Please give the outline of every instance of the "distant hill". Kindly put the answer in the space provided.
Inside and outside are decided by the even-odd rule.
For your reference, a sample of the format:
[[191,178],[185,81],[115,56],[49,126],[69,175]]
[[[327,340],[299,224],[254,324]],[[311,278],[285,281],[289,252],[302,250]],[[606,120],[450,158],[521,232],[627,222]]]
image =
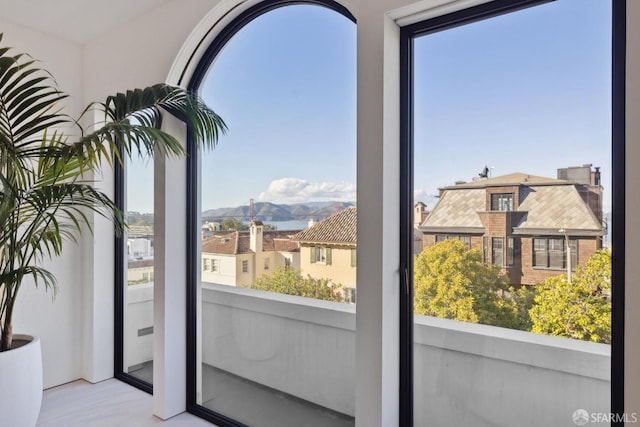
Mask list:
[[[312,219],[318,221],[323,219],[350,206],[355,206],[354,202],[316,202],[292,204],[276,204],[268,202],[258,202],[254,204],[254,219],[262,221],[283,221],[300,220],[300,221]],[[235,207],[211,209],[202,212],[202,219],[206,221],[220,221],[226,218],[234,218],[244,221],[250,221],[250,209],[248,205]]]

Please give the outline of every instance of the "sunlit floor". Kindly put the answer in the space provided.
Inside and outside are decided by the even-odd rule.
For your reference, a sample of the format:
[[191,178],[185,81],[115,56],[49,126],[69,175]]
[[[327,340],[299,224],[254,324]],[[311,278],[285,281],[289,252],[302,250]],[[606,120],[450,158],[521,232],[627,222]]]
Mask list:
[[[99,383],[93,384],[80,380],[45,390],[42,407],[37,427],[144,427],[148,426],[187,427],[215,427],[214,425],[190,414],[184,413],[164,421],[152,415],[152,396],[116,379],[110,379]],[[324,427],[348,427],[354,425],[353,418],[328,410],[293,397],[258,385],[209,366],[205,364],[205,391],[206,399],[204,406],[218,411],[231,417],[240,416],[245,423],[253,426],[274,427],[287,426]],[[135,372],[137,377],[151,378],[153,365],[149,364]]]
[[45,390],[39,419],[37,427],[144,427],[148,426],[169,427],[215,427],[214,425],[187,413],[180,414],[168,420],[164,421],[152,415],[152,396],[120,381],[115,379],[111,379],[95,384],[91,384],[85,381],[80,380]]
[[[269,427],[303,426],[308,427],[352,427],[354,423],[354,418],[330,410],[295,397],[260,385],[206,364],[203,364],[203,389],[204,401],[203,406],[226,416],[237,419],[250,426]],[[153,362],[148,362],[129,371],[129,374],[150,383],[153,377]]]
[[250,426],[273,427],[301,426],[306,427],[354,427],[354,418],[330,410],[295,397],[260,385],[206,364],[203,367],[203,388],[204,402],[203,406],[240,421]]

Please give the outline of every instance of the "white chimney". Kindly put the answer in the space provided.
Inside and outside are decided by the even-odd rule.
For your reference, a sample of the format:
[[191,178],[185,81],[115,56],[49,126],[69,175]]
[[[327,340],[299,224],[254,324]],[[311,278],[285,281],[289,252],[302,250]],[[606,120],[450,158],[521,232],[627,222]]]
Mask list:
[[250,249],[255,253],[262,252],[263,248],[263,223],[260,221],[252,221],[250,224]]

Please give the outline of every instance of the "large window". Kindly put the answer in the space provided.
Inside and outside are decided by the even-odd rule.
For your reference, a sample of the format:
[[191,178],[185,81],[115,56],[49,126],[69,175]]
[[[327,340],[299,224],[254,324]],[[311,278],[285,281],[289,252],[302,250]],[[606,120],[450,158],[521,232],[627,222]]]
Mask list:
[[[567,251],[566,240],[562,238],[533,238],[534,254],[533,263],[535,267],[549,268],[554,269],[565,269],[567,266]],[[571,264],[571,269],[575,270],[578,260],[578,241],[575,239],[570,239],[569,241]]]
[[471,236],[457,235],[447,235],[437,234],[435,237],[435,242],[437,243],[442,242],[446,240],[453,239],[458,239],[462,241],[470,250],[471,246]]
[[[531,419],[530,425],[571,425],[577,410],[609,413],[612,406],[608,356],[612,340],[611,311],[611,243],[605,224],[613,211],[611,186],[614,169],[611,160],[612,50],[611,1],[569,0],[546,2],[504,0],[492,2],[411,25],[402,29],[403,103],[404,108],[402,170],[408,171],[401,187],[406,224],[413,224],[412,207],[421,202],[429,206],[429,214],[417,229],[423,234],[424,249],[417,257],[407,256],[416,228],[403,234],[403,255],[414,291],[407,293],[400,308],[404,311],[401,336],[406,340],[402,369],[402,422],[415,425],[515,425]],[[573,368],[563,368],[555,356],[557,336],[566,338],[562,347],[571,354],[569,364],[575,368],[587,354],[597,358],[598,373],[582,371],[576,379],[588,381],[568,392],[565,382]],[[468,249],[458,243],[436,244],[452,234],[464,232],[482,236]],[[446,337],[436,349],[429,336]],[[552,392],[560,387],[565,391],[561,399]],[[525,358],[527,367],[521,371],[516,367]],[[583,341],[596,341],[589,351]]]
[[355,408],[355,318],[356,298],[355,237],[356,233],[355,28],[353,17],[333,1],[315,1],[310,5],[272,1],[260,3],[242,13],[213,42],[190,86],[224,119],[230,129],[211,153],[193,153],[190,175],[193,183],[192,222],[190,324],[195,325],[189,345],[189,409],[219,425],[286,426],[354,426]]

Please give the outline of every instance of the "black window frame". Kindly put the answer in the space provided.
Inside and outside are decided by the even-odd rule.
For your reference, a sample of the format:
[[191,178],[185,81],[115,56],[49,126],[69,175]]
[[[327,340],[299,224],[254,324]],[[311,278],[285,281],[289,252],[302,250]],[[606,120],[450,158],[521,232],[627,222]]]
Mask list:
[[491,259],[492,265],[498,267],[503,268],[505,264],[505,252],[504,237],[491,237]]
[[[187,211],[187,228],[186,232],[187,248],[187,339],[186,347],[187,355],[187,411],[221,427],[247,427],[238,421],[200,405],[196,404],[197,322],[197,293],[196,289],[199,236],[198,212],[196,208],[199,195],[197,191],[198,185],[198,166],[200,155],[192,135],[187,131],[187,181],[186,185]],[[339,13],[357,25],[355,16],[344,6],[333,0],[264,0],[242,12],[225,27],[220,32],[209,45],[200,59],[187,83],[187,89],[197,93],[217,55],[222,51],[231,38],[253,20],[273,10],[290,5],[314,5],[324,7]],[[179,80],[180,85],[186,78],[186,73],[191,64],[191,57]],[[198,44],[193,54],[204,44],[208,34]]]
[[[505,212],[514,210],[514,193],[490,193],[490,211],[500,211]],[[503,209],[505,206],[505,201],[507,209]]]
[[[413,427],[413,258],[412,254],[413,224],[413,177],[414,173],[413,120],[413,40],[417,37],[549,2],[555,0],[497,0],[404,26],[400,28],[400,216],[400,269],[402,286],[400,293],[400,367],[399,425]],[[626,0],[612,0],[612,122],[611,126],[612,146],[612,247],[612,306],[611,319],[612,333],[611,356],[611,412],[617,415],[611,426],[623,426],[624,402],[624,359],[625,278],[624,274],[625,252],[625,168],[626,144],[625,135],[626,127],[625,110],[626,24]],[[483,252],[486,261],[487,245],[483,243]]]
[[[127,232],[114,236],[114,334],[114,377],[149,394],[153,394],[153,384],[143,380],[124,371],[124,342],[125,338],[124,329],[125,325],[124,320],[124,310],[125,286],[127,282],[126,273],[127,273],[128,257]],[[124,210],[126,206],[126,177],[125,168],[121,163],[116,161],[114,165],[114,202],[117,207]],[[120,148],[120,158],[125,159],[125,153]]]
[[445,241],[445,240],[456,239],[462,241],[468,249],[471,249],[471,237],[470,235],[460,234],[436,234],[435,237],[435,243],[439,243]]
[[[579,238],[569,238],[570,252],[569,259],[567,256],[566,245],[566,241],[564,237],[554,237],[533,237],[531,242],[532,248],[532,267],[535,269],[566,270],[568,259],[571,263],[571,270],[575,271],[579,261]],[[554,264],[556,258],[557,260],[558,253],[560,253],[560,262]]]

